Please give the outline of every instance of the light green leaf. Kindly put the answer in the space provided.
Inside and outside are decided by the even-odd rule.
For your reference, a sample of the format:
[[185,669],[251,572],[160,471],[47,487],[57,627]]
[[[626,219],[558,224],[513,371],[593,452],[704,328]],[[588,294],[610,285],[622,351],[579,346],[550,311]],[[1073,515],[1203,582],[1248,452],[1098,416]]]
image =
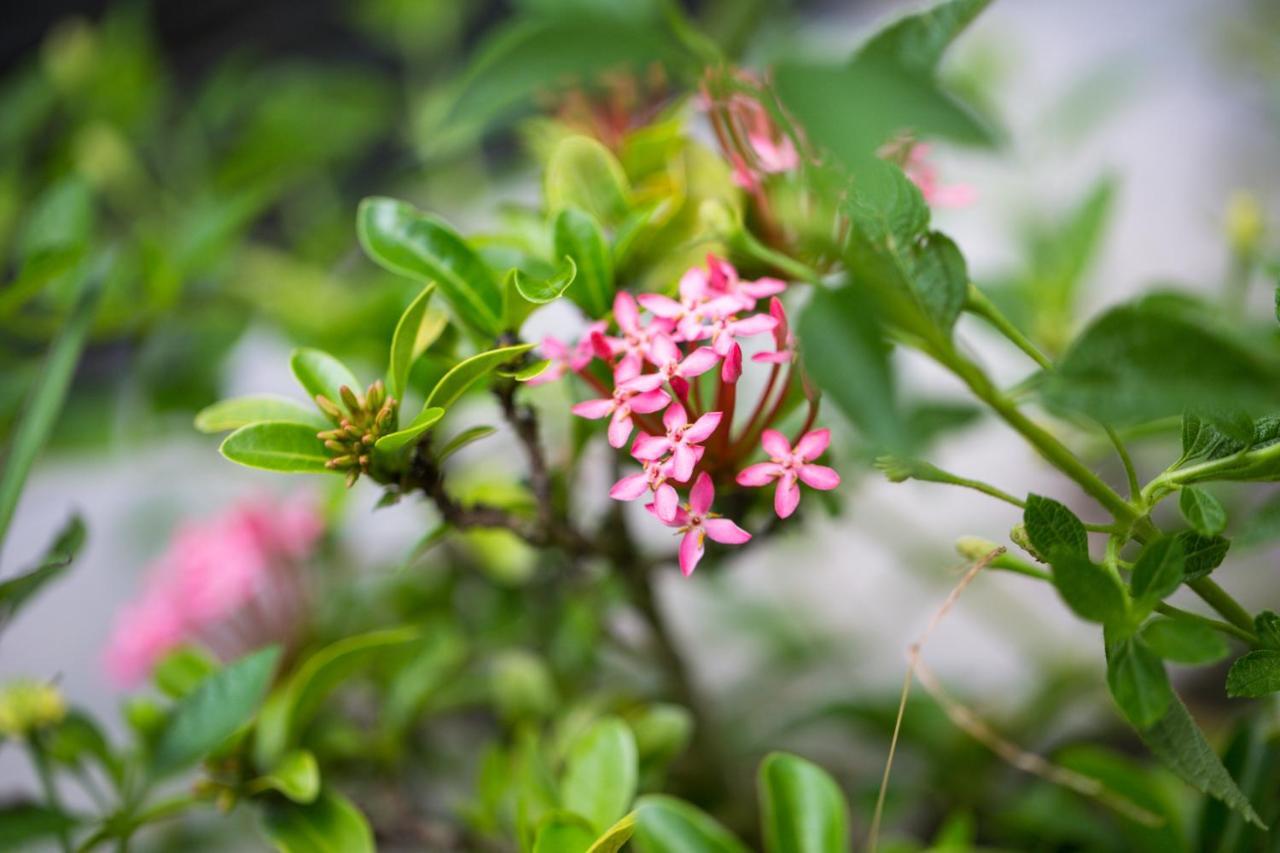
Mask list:
[[315,801],[320,792],[321,778],[318,764],[313,754],[306,750],[295,750],[285,755],[272,770],[249,784],[252,791],[274,790],[296,803],[305,804]]
[[1270,649],[1260,649],[1249,652],[1235,661],[1228,673],[1226,684],[1228,696],[1235,698],[1256,698],[1280,691],[1280,650]]
[[347,798],[332,789],[326,789],[310,804],[299,804],[286,799],[272,800],[264,806],[262,817],[262,831],[280,853],[373,853],[375,849],[373,835],[365,818]]
[[367,254],[383,267],[398,274],[424,281],[434,281],[460,321],[483,338],[492,338],[502,331],[503,296],[498,280],[477,253],[445,223],[436,218],[420,212],[408,203],[381,197],[372,197],[360,202],[357,225],[359,239]]
[[1088,557],[1061,547],[1049,555],[1054,584],[1064,600],[1077,615],[1086,620],[1106,624],[1119,624],[1127,615],[1126,593],[1120,582],[1114,575],[1090,561]]
[[1131,637],[1113,645],[1108,651],[1107,680],[1112,696],[1130,723],[1140,730],[1145,729],[1159,721],[1169,708],[1173,698],[1173,692],[1161,659],[1139,638]]
[[1205,490],[1192,486],[1182,488],[1179,499],[1179,507],[1183,516],[1192,527],[1203,536],[1212,537],[1222,532],[1225,528],[1227,520],[1226,509],[1218,499]]
[[219,449],[223,456],[232,461],[245,466],[282,472],[301,473],[323,473],[329,470],[325,466],[329,457],[314,428],[297,423],[263,422],[244,426],[231,433],[222,443]]
[[613,258],[602,228],[593,215],[571,206],[561,210],[555,219],[553,229],[554,249],[557,256],[568,256],[574,260],[578,274],[574,285],[568,292],[569,298],[579,305],[590,318],[601,318],[610,310],[615,292]]
[[1042,558],[1048,559],[1051,552],[1062,551],[1088,557],[1087,532],[1082,522],[1064,505],[1052,499],[1030,493],[1027,499],[1023,517],[1028,538],[1032,546]]
[[1190,619],[1161,617],[1152,620],[1143,627],[1140,635],[1143,641],[1157,654],[1165,660],[1186,664],[1208,664],[1223,659],[1228,653],[1228,646],[1220,634],[1207,625]]
[[584,211],[603,223],[616,224],[626,216],[629,210],[630,186],[623,168],[607,147],[591,137],[575,135],[562,140],[551,155],[545,174],[545,188],[548,209],[556,213],[570,207]]
[[418,638],[421,633],[415,628],[407,627],[372,632],[345,638],[321,649],[303,662],[285,684],[274,691],[262,709],[256,730],[254,753],[258,766],[274,767],[297,741],[303,730],[311,721],[330,692],[380,654]]
[[636,813],[631,812],[621,818],[607,830],[592,844],[586,853],[619,853],[636,832]]
[[194,424],[197,430],[204,433],[215,433],[237,429],[250,424],[268,421],[300,424],[310,427],[315,431],[329,429],[331,425],[315,408],[286,397],[268,394],[260,394],[219,401],[201,410],[196,416]]
[[1174,537],[1162,536],[1146,544],[1135,563],[1131,579],[1131,587],[1135,602],[1143,612],[1148,612],[1158,603],[1178,588],[1184,580],[1185,556],[1181,543]]
[[541,359],[530,363],[514,371],[502,369],[495,371],[497,375],[507,378],[513,379],[519,382],[526,382],[542,374],[550,367],[551,363],[550,359]]
[[497,432],[496,428],[489,426],[477,426],[465,430],[457,435],[444,445],[436,454],[437,461],[442,462],[450,456],[467,446],[475,442],[483,439]]
[[402,429],[390,434],[380,437],[375,444],[376,451],[386,453],[392,453],[399,450],[431,429],[445,415],[445,409],[440,407],[425,407],[411,422]]
[[161,692],[174,699],[179,699],[189,694],[207,678],[221,668],[219,662],[202,649],[191,645],[183,644],[169,652],[155,667],[152,673],[152,679]]
[[833,779],[817,765],[793,755],[773,752],[761,763],[758,780],[765,850],[769,853],[844,853],[849,849],[848,810],[843,794]]
[[565,254],[564,259],[568,267],[561,270],[553,276],[545,279],[522,275],[518,269],[512,269],[512,277],[515,289],[523,299],[530,303],[540,305],[549,303],[559,298],[573,283],[577,275],[577,267],[573,259]]
[[388,373],[388,388],[390,395],[402,400],[411,367],[416,360],[439,336],[447,322],[443,315],[427,311],[431,296],[435,289],[434,283],[429,283],[409,305],[399,319],[392,340]]
[[544,816],[539,822],[535,836],[532,853],[586,853],[598,834],[585,819],[573,813],[567,812],[553,812]]
[[291,357],[290,364],[294,376],[311,398],[322,395],[335,403],[340,403],[341,397],[339,389],[344,386],[359,394],[363,389],[355,375],[340,361],[327,353],[316,349],[300,348],[294,351]]
[[568,751],[561,786],[561,802],[563,807],[587,819],[598,835],[626,813],[635,794],[638,776],[638,756],[633,733],[623,721],[614,717],[605,717],[595,723],[573,741]]
[[1230,547],[1230,541],[1220,536],[1206,537],[1192,531],[1180,531],[1175,537],[1181,545],[1185,554],[1184,579],[1188,581],[1197,579],[1208,575],[1222,563]]
[[481,353],[462,361],[442,377],[428,397],[425,407],[439,406],[447,409],[453,405],[469,387],[489,373],[533,348],[534,344],[521,344],[496,349]]
[[748,848],[711,817],[689,803],[664,795],[647,795],[636,801],[636,831],[634,843],[642,853],[748,853]]
[[196,689],[180,700],[168,716],[158,734],[149,767],[152,778],[158,778],[182,769],[198,761],[220,745],[250,720],[266,692],[280,655],[280,649],[273,646],[246,656],[207,677]]

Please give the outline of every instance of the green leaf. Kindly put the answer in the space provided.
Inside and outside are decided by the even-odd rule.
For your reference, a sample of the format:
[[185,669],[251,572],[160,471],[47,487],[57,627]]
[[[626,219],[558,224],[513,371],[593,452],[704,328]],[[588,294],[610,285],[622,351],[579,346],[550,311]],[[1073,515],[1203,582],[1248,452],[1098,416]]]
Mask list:
[[1223,659],[1228,653],[1228,646],[1219,633],[1205,624],[1189,619],[1160,617],[1152,620],[1141,629],[1141,638],[1155,653],[1165,660],[1186,664],[1208,664]]
[[1205,537],[1193,531],[1180,531],[1175,537],[1181,545],[1185,554],[1184,573],[1184,580],[1190,581],[1208,575],[1222,563],[1230,547],[1230,542],[1221,536]]
[[324,473],[330,470],[325,467],[329,457],[314,428],[300,424],[277,422],[264,422],[243,426],[231,433],[222,443],[219,450],[227,459],[245,466],[282,472],[299,473]]
[[1229,774],[1180,699],[1175,695],[1167,711],[1157,723],[1138,732],[1150,750],[1168,767],[1196,790],[1221,801],[1254,824],[1265,829],[1265,825]]
[[310,804],[299,804],[286,799],[271,800],[264,807],[262,817],[262,831],[280,853],[373,853],[375,849],[373,835],[365,818],[347,798],[332,789],[326,789]]
[[411,367],[416,360],[438,337],[444,328],[443,316],[428,311],[430,299],[435,289],[434,283],[429,283],[410,304],[400,317],[392,338],[388,371],[388,388],[390,395],[402,400]]
[[923,12],[906,16],[878,32],[858,51],[857,56],[893,63],[903,69],[923,75],[935,74],[944,51],[989,4],[992,0],[950,0],[935,5]]
[[1271,610],[1264,610],[1255,616],[1254,623],[1260,644],[1265,648],[1280,649],[1280,616]]
[[1185,556],[1180,541],[1174,537],[1161,536],[1146,545],[1134,564],[1131,580],[1131,587],[1135,602],[1142,612],[1148,612],[1158,603],[1178,588],[1184,580]]
[[36,842],[44,840],[55,840],[64,836],[79,823],[73,816],[58,810],[30,803],[12,803],[0,806],[0,848],[11,850],[27,849]]
[[1280,537],[1280,493],[1276,493],[1266,500],[1244,521],[1234,541],[1240,547],[1253,547],[1269,543]]
[[748,848],[711,817],[692,805],[676,798],[663,795],[647,795],[637,800],[635,845],[643,853],[748,853]]
[[568,750],[561,786],[561,802],[563,807],[587,819],[597,834],[602,832],[626,813],[635,794],[638,776],[638,759],[634,737],[628,726],[617,717],[605,717],[595,723],[575,739]]
[[564,138],[552,153],[545,172],[545,188],[548,209],[556,213],[567,208],[576,208],[607,224],[616,224],[625,218],[630,209],[629,198],[631,190],[624,170],[612,153],[599,141],[587,136],[575,135]]
[[420,633],[416,628],[407,627],[371,632],[349,637],[326,646],[306,659],[283,686],[274,691],[262,709],[256,729],[255,758],[259,766],[275,766],[298,740],[303,730],[312,720],[327,696],[338,686],[381,654],[419,637]]
[[440,407],[426,407],[407,425],[402,429],[379,438],[374,445],[377,450],[384,453],[392,453],[399,450],[431,429],[445,415],[445,409]]
[[1189,486],[1182,488],[1179,499],[1179,507],[1183,516],[1192,527],[1203,536],[1214,537],[1225,529],[1227,519],[1225,507],[1216,497],[1200,488]]
[[459,363],[443,376],[427,398],[424,408],[436,406],[448,409],[476,382],[492,371],[513,360],[533,348],[534,344],[521,344],[496,349],[478,354]]
[[0,582],[0,627],[9,621],[27,601],[31,599],[42,587],[61,576],[71,564],[83,546],[87,536],[83,520],[76,515],[71,517],[59,532],[37,566],[15,577]]
[[1087,532],[1082,522],[1064,505],[1052,499],[1030,493],[1027,499],[1023,519],[1029,541],[1038,554],[1047,559],[1055,550],[1088,557],[1088,543]]
[[1270,649],[1259,649],[1250,652],[1239,658],[1233,663],[1228,673],[1226,684],[1228,696],[1235,698],[1256,698],[1280,691],[1280,650]]
[[1216,325],[1211,308],[1187,300],[1158,295],[1112,309],[1095,321],[1075,340],[1054,371],[1048,373],[1039,387],[1045,402],[1062,411],[1079,412],[1111,424],[1128,424],[1178,415],[1187,410],[1232,410],[1280,405],[1280,362],[1273,346],[1258,345]]
[[159,734],[150,760],[150,772],[154,779],[182,769],[196,762],[220,745],[249,721],[266,692],[280,655],[280,649],[273,646],[246,656],[207,677],[195,690],[179,701],[167,718]]
[[465,430],[448,441],[436,454],[437,461],[442,462],[455,453],[474,442],[479,441],[497,432],[497,429],[491,426],[476,426]]
[[335,403],[341,403],[340,388],[344,386],[359,394],[363,389],[355,375],[338,359],[320,350],[308,348],[300,348],[293,351],[290,364],[294,376],[310,397],[322,395]]
[[40,368],[39,373],[12,429],[12,439],[4,456],[4,466],[0,473],[0,547],[4,542],[28,474],[33,463],[47,439],[61,410],[92,321],[96,312],[102,289],[92,284],[90,276],[86,274],[78,284],[79,291],[70,315],[62,324]]
[[633,836],[636,829],[636,814],[632,812],[625,815],[593,842],[587,853],[619,853],[622,849]]
[[539,822],[534,841],[532,853],[587,853],[597,835],[597,831],[583,818],[575,814],[567,812],[553,812],[544,816]]
[[568,256],[576,263],[577,279],[567,294],[591,319],[603,317],[610,309],[615,291],[613,260],[609,245],[598,221],[590,214],[570,205],[556,215],[553,228],[554,250],[557,256]]
[[360,202],[357,218],[357,231],[362,246],[370,257],[389,271],[422,281],[434,281],[460,321],[474,332],[485,338],[495,337],[502,331],[502,291],[494,274],[475,251],[445,223],[436,218],[420,212],[408,203],[384,197],[372,197]]
[[538,278],[521,275],[519,270],[513,270],[512,275],[515,288],[522,298],[531,303],[540,305],[549,303],[561,297],[574,281],[577,275],[577,268],[573,258],[566,255],[564,259],[568,266],[550,278]]
[[876,447],[897,448],[905,433],[897,404],[887,342],[875,308],[856,286],[847,286],[836,290],[816,289],[799,320],[798,335],[804,342],[804,361],[806,370],[819,387],[865,435]]
[[220,664],[206,652],[196,647],[184,644],[179,646],[164,656],[153,670],[152,679],[161,692],[173,699],[179,699],[191,693],[207,678],[220,669]]
[[765,850],[769,853],[843,853],[849,849],[848,810],[843,794],[832,778],[817,765],[793,755],[775,752],[767,756],[760,766],[758,780]]
[[1068,606],[1080,617],[1089,621],[1107,624],[1118,624],[1128,616],[1125,590],[1118,579],[1112,574],[1075,551],[1060,549],[1050,553],[1049,557],[1055,586]]
[[215,433],[237,429],[250,424],[268,421],[299,424],[311,427],[314,433],[332,427],[313,406],[308,406],[286,397],[268,394],[261,394],[229,399],[217,402],[201,410],[196,416],[194,424],[197,430],[204,433]]
[[1161,719],[1168,709],[1173,698],[1173,692],[1161,659],[1138,637],[1130,637],[1114,645],[1108,650],[1107,680],[1112,696],[1130,723],[1140,730],[1147,728]]
[[305,804],[315,801],[320,792],[321,779],[318,764],[313,754],[306,750],[295,750],[285,755],[271,771],[249,783],[252,791],[274,790],[296,803]]

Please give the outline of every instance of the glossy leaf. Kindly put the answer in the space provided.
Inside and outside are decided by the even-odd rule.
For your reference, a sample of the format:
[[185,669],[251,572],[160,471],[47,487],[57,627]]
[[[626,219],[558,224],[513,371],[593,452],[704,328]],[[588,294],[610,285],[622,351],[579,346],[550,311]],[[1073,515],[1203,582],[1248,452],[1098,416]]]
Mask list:
[[633,843],[643,853],[748,853],[748,848],[713,818],[687,802],[666,795],[646,795],[638,800],[636,806],[636,831]]
[[345,386],[358,394],[364,390],[355,375],[339,360],[323,351],[309,348],[299,348],[294,351],[291,357],[290,364],[294,376],[310,397],[323,395],[333,402],[339,403],[341,399],[340,388]]
[[77,515],[71,517],[59,532],[37,566],[19,575],[0,582],[0,627],[10,619],[47,584],[55,580],[65,572],[83,547],[87,537],[84,521]]
[[594,841],[586,853],[619,853],[633,836],[636,828],[636,818],[635,813],[631,812],[621,818]]
[[435,284],[428,284],[406,309],[400,317],[392,338],[387,384],[390,395],[402,400],[412,365],[421,354],[432,344],[443,330],[443,316],[428,311],[430,299],[435,289]]
[[204,433],[215,433],[233,430],[250,424],[269,421],[301,424],[310,427],[314,432],[331,428],[331,424],[311,405],[307,405],[286,397],[268,394],[261,394],[222,400],[203,409],[196,415],[194,425],[197,430]]
[[422,281],[434,281],[460,321],[474,332],[485,338],[494,337],[502,331],[503,298],[499,282],[483,260],[444,222],[418,211],[409,203],[375,196],[361,202],[357,217],[358,237],[367,254],[387,270]]
[[267,773],[252,782],[250,787],[256,790],[274,790],[296,803],[305,804],[315,801],[320,792],[321,779],[319,767],[313,754],[306,750],[295,750],[285,755],[276,766]]
[[772,753],[761,763],[758,780],[765,850],[769,853],[843,853],[849,849],[848,810],[843,794],[832,778],[817,765],[795,756],[783,753]]
[[375,442],[375,447],[379,452],[392,453],[399,450],[417,439],[431,429],[445,415],[445,409],[440,407],[429,407],[423,409],[410,423],[403,428],[393,433],[381,437]]
[[1260,649],[1249,652],[1235,661],[1228,673],[1226,685],[1227,695],[1236,698],[1256,698],[1280,691],[1280,650],[1270,649]]
[[1174,537],[1163,536],[1146,544],[1134,564],[1131,580],[1131,587],[1135,602],[1144,612],[1148,611],[1179,587],[1184,580],[1185,558],[1181,542]]
[[605,717],[593,724],[573,741],[568,750],[561,786],[561,802],[563,807],[587,819],[598,835],[626,813],[635,794],[638,778],[638,756],[633,733],[623,721],[614,717]]
[[1189,619],[1160,617],[1151,621],[1142,628],[1140,637],[1155,653],[1165,660],[1186,664],[1208,664],[1223,659],[1228,653],[1228,647],[1224,638],[1209,626]]
[[601,226],[593,215],[569,205],[556,214],[553,229],[554,250],[557,256],[569,256],[576,264],[577,278],[567,294],[590,318],[603,317],[610,309],[615,291],[612,253]]
[[262,817],[262,831],[280,853],[373,853],[375,847],[372,833],[366,819],[346,797],[331,789],[326,789],[310,804],[299,804],[286,799],[273,800],[264,806]]
[[1160,720],[1167,711],[1173,699],[1173,692],[1161,659],[1140,638],[1132,637],[1113,645],[1108,651],[1107,680],[1112,696],[1128,720],[1138,729],[1145,729]]
[[442,377],[428,397],[424,408],[436,406],[448,409],[474,384],[488,374],[533,348],[534,344],[522,344],[490,350],[471,357],[461,362]]
[[577,275],[577,268],[573,259],[566,255],[564,259],[566,267],[553,276],[545,279],[523,275],[517,270],[513,270],[512,274],[514,286],[519,295],[528,302],[539,305],[550,303],[562,296],[573,283]]
[[1182,488],[1179,498],[1180,511],[1191,527],[1203,536],[1212,537],[1222,532],[1225,528],[1227,520],[1226,510],[1221,501],[1205,490],[1192,486]]
[[1049,560],[1052,566],[1053,582],[1063,599],[1076,614],[1086,620],[1099,623],[1118,623],[1127,616],[1127,607],[1125,590],[1118,579],[1112,574],[1075,551],[1061,549],[1050,554]]
[[270,647],[246,656],[207,677],[196,689],[179,701],[167,718],[157,737],[150,763],[150,772],[156,778],[182,769],[198,761],[221,744],[251,719],[268,688],[280,655],[279,647]]
[[325,466],[329,457],[314,428],[300,424],[279,422],[263,422],[240,427],[225,438],[219,449],[222,455],[233,462],[250,467],[289,473],[323,473],[329,470]]

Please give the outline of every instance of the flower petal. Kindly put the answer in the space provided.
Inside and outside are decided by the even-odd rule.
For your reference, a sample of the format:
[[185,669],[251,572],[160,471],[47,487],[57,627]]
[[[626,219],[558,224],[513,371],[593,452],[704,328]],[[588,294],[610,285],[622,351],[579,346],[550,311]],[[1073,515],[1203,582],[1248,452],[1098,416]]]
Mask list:
[[664,483],[658,487],[654,494],[654,514],[665,523],[674,523],[679,509],[679,500],[677,492],[671,485]]
[[731,520],[726,518],[706,519],[703,525],[708,536],[715,541],[725,544],[741,544],[751,540],[751,534],[744,530]]
[[705,414],[700,417],[684,431],[684,438],[686,442],[691,444],[703,442],[713,434],[723,419],[723,412],[713,411]]
[[742,349],[737,343],[733,343],[731,348],[725,357],[721,369],[721,380],[728,384],[735,384],[741,376],[743,360]]
[[675,300],[659,294],[649,293],[639,294],[637,299],[640,304],[656,316],[669,319],[679,318],[685,314],[684,306]]
[[672,452],[672,478],[677,481],[686,481],[691,476],[697,461],[697,456],[688,445],[680,444],[675,446]]
[[714,367],[721,358],[711,348],[703,346],[693,351],[679,365],[679,374],[686,378],[698,376]]
[[690,493],[689,504],[692,514],[700,516],[705,515],[709,510],[714,500],[714,487],[709,474],[703,470],[698,477],[691,489]]
[[667,453],[671,445],[670,441],[664,436],[657,436],[641,433],[636,439],[631,448],[631,455],[637,459],[644,461],[655,461]]
[[811,461],[822,455],[830,444],[830,430],[824,428],[808,432],[800,438],[795,447],[795,454],[805,461]]
[[610,489],[609,496],[615,500],[626,501],[635,500],[643,496],[649,491],[647,475],[643,472],[625,476],[618,480]]
[[671,401],[671,396],[659,388],[635,395],[628,401],[631,411],[642,414],[646,414],[658,411],[668,405]]
[[766,485],[784,473],[782,467],[776,463],[768,462],[750,465],[737,475],[736,482],[740,485],[751,487],[760,487]]
[[687,577],[691,575],[704,553],[704,533],[698,529],[692,529],[685,534],[679,547],[679,564],[683,575]]
[[774,507],[778,516],[785,519],[791,515],[797,507],[800,499],[800,490],[793,476],[785,475],[779,479],[775,495]]
[[607,430],[607,439],[611,447],[620,448],[624,446],[631,434],[633,427],[633,422],[628,409],[620,408],[614,412]]
[[774,459],[784,459],[791,454],[791,445],[783,434],[773,429],[767,429],[762,434],[762,447],[769,456]]
[[812,488],[820,490],[830,490],[839,486],[841,479],[837,471],[827,466],[807,464],[800,467],[798,473],[799,479]]
[[571,406],[571,413],[589,419],[597,419],[607,416],[613,412],[615,407],[615,401],[610,398],[604,398],[585,401]]
[[625,332],[634,333],[639,327],[639,314],[634,297],[625,291],[619,291],[615,297],[613,307],[615,320],[620,328]]
[[776,318],[763,314],[756,314],[733,322],[732,327],[734,335],[746,337],[764,333],[773,330],[779,322]]

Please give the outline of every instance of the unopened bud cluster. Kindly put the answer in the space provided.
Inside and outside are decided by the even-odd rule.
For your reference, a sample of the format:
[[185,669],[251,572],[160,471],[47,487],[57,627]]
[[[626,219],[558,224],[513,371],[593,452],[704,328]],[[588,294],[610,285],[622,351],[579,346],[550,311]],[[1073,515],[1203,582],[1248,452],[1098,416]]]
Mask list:
[[335,424],[335,429],[322,431],[317,434],[331,455],[325,466],[333,470],[347,471],[347,486],[353,485],[362,473],[369,473],[373,447],[378,438],[395,431],[397,401],[386,393],[384,382],[377,380],[369,386],[362,398],[345,385],[339,388],[341,405],[323,395],[316,395],[315,401],[320,410]]

